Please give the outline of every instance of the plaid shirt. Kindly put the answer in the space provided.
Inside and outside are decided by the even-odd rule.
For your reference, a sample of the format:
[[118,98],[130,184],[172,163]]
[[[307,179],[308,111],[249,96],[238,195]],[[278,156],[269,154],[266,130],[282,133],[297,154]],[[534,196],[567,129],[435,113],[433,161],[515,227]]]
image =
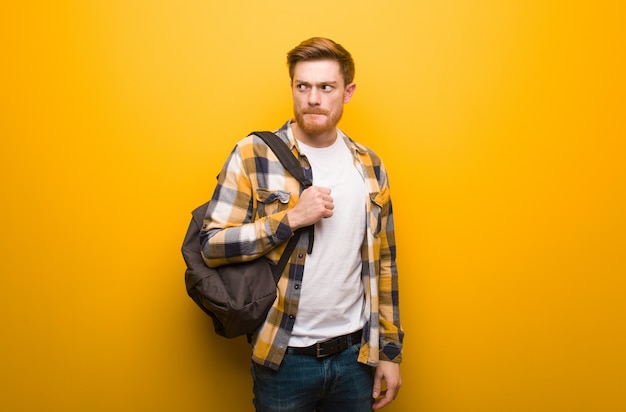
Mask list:
[[[259,137],[251,135],[238,142],[223,167],[205,217],[202,232],[202,251],[206,264],[212,267],[254,259],[264,255],[275,263],[279,260],[289,238],[293,235],[286,216],[287,210],[295,206],[302,189],[298,181],[285,170],[274,154]],[[355,165],[363,177],[369,197],[365,202],[367,214],[366,233],[360,250],[362,261],[362,277],[365,293],[366,324],[364,328],[359,362],[374,366],[381,360],[401,362],[403,333],[400,325],[398,299],[398,284],[393,216],[387,174],[380,158],[367,148],[357,143],[338,130],[339,136],[344,139],[354,156]],[[282,361],[296,317],[309,237],[302,235],[278,283],[278,295],[264,323],[254,335],[252,357],[255,362],[277,370]],[[309,174],[311,168],[305,157],[301,156],[296,142],[287,131],[291,122],[287,122],[276,133],[291,149]]]

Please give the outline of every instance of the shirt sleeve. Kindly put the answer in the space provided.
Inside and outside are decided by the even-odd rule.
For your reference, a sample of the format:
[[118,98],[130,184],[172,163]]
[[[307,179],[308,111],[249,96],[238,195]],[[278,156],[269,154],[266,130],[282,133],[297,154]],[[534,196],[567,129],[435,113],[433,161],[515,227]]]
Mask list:
[[262,217],[257,217],[256,179],[256,170],[254,166],[257,162],[250,138],[237,144],[227,159],[219,175],[217,184],[209,204],[201,233],[203,259],[208,266],[215,267],[226,264],[252,260],[263,255],[292,235],[287,219],[286,210],[280,210]]
[[[381,214],[382,229],[380,234],[381,240],[380,257],[379,290],[379,319],[381,331],[381,336],[379,359],[396,362],[400,362],[402,357],[402,344],[404,336],[400,323],[399,304],[398,275],[396,263],[396,246],[392,202],[390,196]],[[387,175],[383,170],[381,175],[385,176],[384,187],[388,188]]]

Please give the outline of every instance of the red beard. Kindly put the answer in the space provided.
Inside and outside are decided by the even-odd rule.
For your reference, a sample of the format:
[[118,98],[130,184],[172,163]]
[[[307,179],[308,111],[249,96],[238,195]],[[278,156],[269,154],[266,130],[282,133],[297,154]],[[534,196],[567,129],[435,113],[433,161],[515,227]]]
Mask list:
[[[305,111],[296,111],[295,115],[297,124],[302,131],[310,135],[316,135],[325,133],[334,130],[342,116],[341,112],[333,116],[330,115],[327,111],[316,109],[310,109]],[[306,119],[306,114],[318,114],[325,115],[325,121],[321,122],[322,123]]]

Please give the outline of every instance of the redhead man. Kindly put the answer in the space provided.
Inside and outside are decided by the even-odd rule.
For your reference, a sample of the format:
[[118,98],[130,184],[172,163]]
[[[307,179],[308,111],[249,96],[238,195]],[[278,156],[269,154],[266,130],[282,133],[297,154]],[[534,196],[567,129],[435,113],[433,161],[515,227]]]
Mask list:
[[313,226],[313,236],[301,236],[277,285],[277,297],[264,322],[252,336],[252,372],[255,409],[260,412],[360,412],[383,408],[395,398],[401,385],[400,365],[404,333],[400,325],[394,225],[387,173],[382,161],[373,151],[353,140],[337,127],[345,105],[355,93],[353,58],[345,48],[330,39],[315,37],[302,42],[287,54],[294,116],[275,132],[299,160],[313,186],[302,191],[298,181],[283,169],[277,158],[258,136],[251,135],[238,142],[225,163],[207,211],[202,231],[202,249],[205,262],[211,267],[254,259],[264,255],[277,263],[288,241],[297,229]]

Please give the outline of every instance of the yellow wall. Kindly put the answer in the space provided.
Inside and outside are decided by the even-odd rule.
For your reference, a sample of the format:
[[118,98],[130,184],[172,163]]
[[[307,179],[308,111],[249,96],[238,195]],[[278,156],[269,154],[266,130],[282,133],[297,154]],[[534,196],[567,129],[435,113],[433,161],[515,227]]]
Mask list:
[[626,410],[625,304],[626,244],[625,10],[623,1],[478,0],[368,1],[100,1],[69,0],[53,2],[15,1],[0,6],[0,187],[2,192],[0,282],[0,410],[12,411],[251,411],[248,349],[244,340],[225,340],[213,335],[209,321],[185,294],[180,246],[192,209],[209,197],[218,169],[235,142],[252,130],[278,127],[292,114],[284,54],[298,42],[315,34],[333,37],[352,51],[357,63],[357,91],[344,116],[343,130],[381,153],[390,169],[396,216],[401,282],[401,307],[407,336],[403,369],[405,385],[390,411],[467,412],[609,412]]

